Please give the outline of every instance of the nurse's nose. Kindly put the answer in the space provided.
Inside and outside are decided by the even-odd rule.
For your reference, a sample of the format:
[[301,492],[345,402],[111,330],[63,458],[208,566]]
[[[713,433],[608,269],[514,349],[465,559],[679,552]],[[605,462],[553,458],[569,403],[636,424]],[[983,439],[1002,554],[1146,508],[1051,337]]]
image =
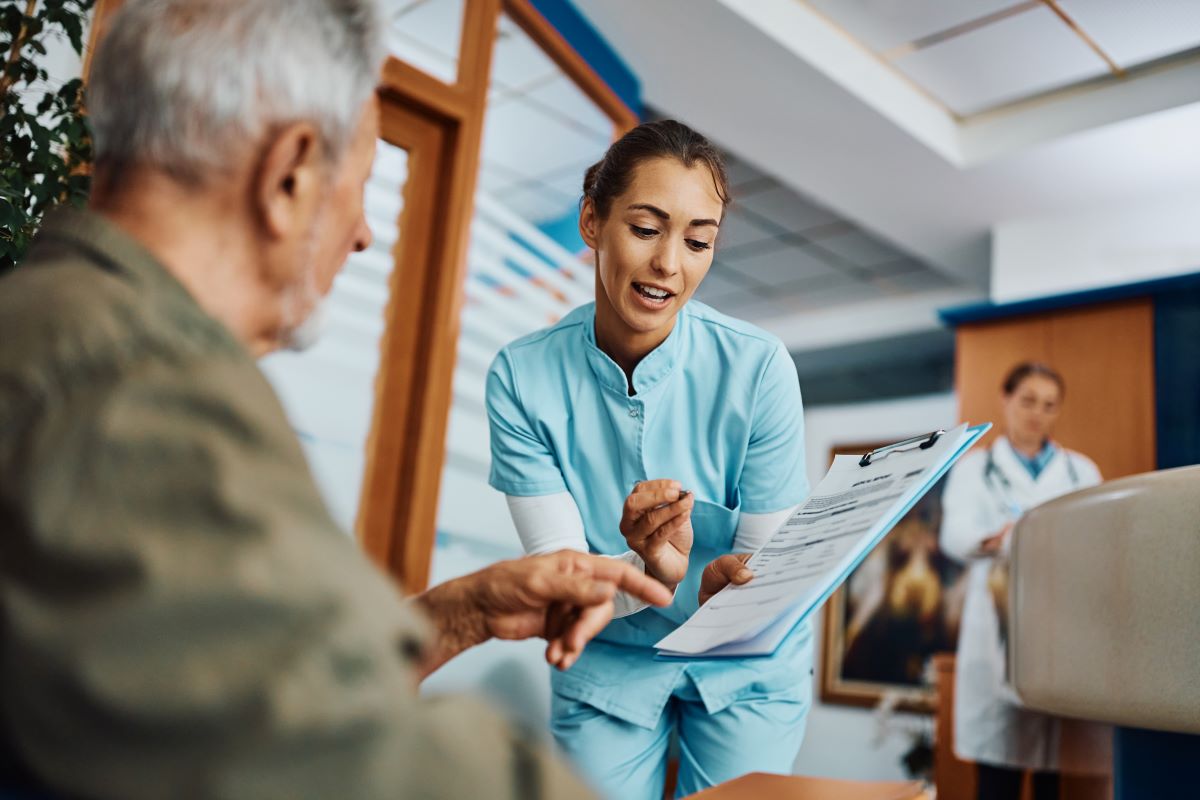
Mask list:
[[660,240],[659,244],[654,253],[651,266],[658,274],[665,276],[672,276],[680,272],[682,256],[681,243],[671,241],[669,237],[663,236]]

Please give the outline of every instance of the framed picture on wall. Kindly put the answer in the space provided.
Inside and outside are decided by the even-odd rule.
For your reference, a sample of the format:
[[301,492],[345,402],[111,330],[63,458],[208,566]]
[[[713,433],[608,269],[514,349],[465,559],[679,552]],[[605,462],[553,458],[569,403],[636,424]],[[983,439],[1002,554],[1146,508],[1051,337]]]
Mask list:
[[[931,713],[935,703],[928,666],[933,654],[955,651],[965,587],[965,569],[939,550],[943,480],[939,481],[876,547],[825,604],[823,650],[820,691],[822,702],[867,707],[876,706],[886,692],[900,696],[899,709]],[[865,453],[888,442],[847,444],[834,447],[830,455]]]

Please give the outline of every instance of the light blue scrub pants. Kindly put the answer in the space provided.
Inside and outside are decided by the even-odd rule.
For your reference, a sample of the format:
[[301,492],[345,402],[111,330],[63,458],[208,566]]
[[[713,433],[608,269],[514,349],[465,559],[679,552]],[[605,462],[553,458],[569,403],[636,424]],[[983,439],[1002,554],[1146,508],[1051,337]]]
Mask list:
[[685,674],[673,691],[655,728],[649,729],[627,722],[579,701],[553,693],[551,727],[557,743],[586,781],[610,800],[656,800],[662,797],[671,732],[678,730],[680,758],[675,794],[676,799],[750,772],[790,774],[803,740],[806,716],[811,702],[811,677],[798,678],[794,687],[765,693],[752,690],[716,714],[709,714],[692,680]]

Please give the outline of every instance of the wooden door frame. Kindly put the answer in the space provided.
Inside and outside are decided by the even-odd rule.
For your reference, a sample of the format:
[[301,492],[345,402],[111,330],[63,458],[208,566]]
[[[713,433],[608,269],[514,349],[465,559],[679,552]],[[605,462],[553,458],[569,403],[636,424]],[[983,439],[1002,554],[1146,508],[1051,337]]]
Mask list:
[[[382,108],[381,138],[410,152],[400,234],[393,255],[395,260],[376,384],[376,394],[356,529],[357,537],[372,559],[396,578],[409,593],[427,587],[436,535],[438,502],[467,268],[467,258],[495,32],[501,13],[507,14],[613,121],[615,137],[639,123],[636,115],[528,0],[465,0],[457,78],[451,85],[391,56],[383,67],[379,89]],[[123,0],[99,0],[93,18],[90,52]]]
[[[495,33],[501,13],[507,14],[613,120],[615,136],[635,126],[639,119],[528,0],[466,0],[457,84],[448,85],[395,58],[389,58],[383,72],[381,94],[441,120],[447,144],[432,224],[425,230],[432,240],[426,260],[398,250],[396,273],[398,282],[389,309],[367,467],[357,529],[362,544],[374,560],[397,578],[408,592],[422,591],[428,584],[436,538],[438,504],[467,266],[467,256]],[[424,275],[413,273],[413,264],[423,265]],[[408,225],[412,236],[420,236],[416,225]]]

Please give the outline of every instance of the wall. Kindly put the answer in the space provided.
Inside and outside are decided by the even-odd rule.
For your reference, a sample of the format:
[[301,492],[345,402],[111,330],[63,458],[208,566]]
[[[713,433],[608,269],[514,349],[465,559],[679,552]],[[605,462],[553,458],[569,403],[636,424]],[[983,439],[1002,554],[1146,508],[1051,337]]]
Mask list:
[[[1155,469],[1155,437],[1154,308],[1149,298],[1124,301],[961,325],[957,330],[956,383],[962,416],[973,419],[998,412],[999,388],[1007,371],[1018,362],[1031,359],[1049,363],[1063,374],[1066,390],[1063,412],[1054,436],[1066,446],[1089,455],[1108,479]],[[985,443],[999,431],[994,430]]]
[[[924,725],[925,718],[909,715],[897,715],[892,732],[878,737],[876,717],[872,711],[824,704],[814,697],[814,706],[809,716],[805,741],[793,770],[801,774],[851,779],[892,780],[906,777],[900,762],[901,755],[910,747],[910,741],[903,731]],[[957,423],[956,399],[952,393],[882,402],[810,408],[806,414],[806,445],[809,474],[814,483],[826,472],[832,447],[838,444],[878,440],[896,440],[938,428],[944,428]],[[819,614],[814,627],[815,640],[818,644],[816,660],[817,680],[813,691],[819,692],[823,614]]]
[[1008,302],[1138,282],[1194,272],[1200,267],[1200,231],[1195,222],[1200,216],[1200,202],[1188,199],[1166,206],[1144,206],[1063,218],[1045,218],[1007,222],[994,226],[991,281],[991,299],[995,302]]

